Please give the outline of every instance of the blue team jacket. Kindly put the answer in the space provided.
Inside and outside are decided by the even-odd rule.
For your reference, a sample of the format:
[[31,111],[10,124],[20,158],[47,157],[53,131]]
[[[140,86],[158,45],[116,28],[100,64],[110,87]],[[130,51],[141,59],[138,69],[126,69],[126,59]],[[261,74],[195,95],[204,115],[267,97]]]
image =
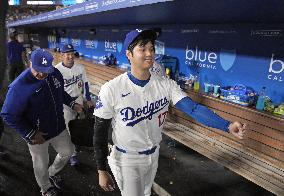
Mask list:
[[7,49],[8,59],[9,63],[17,63],[22,62],[22,52],[26,51],[25,50],[22,44],[15,40],[8,42],[8,51]]
[[63,103],[71,107],[72,107],[75,102],[73,100],[64,90],[64,84],[63,77],[57,69],[45,79],[41,80],[36,79],[32,74],[30,69],[27,69],[20,74],[10,86],[4,103],[2,108],[1,115],[4,121],[13,128],[30,144],[33,135],[38,131],[44,132],[44,138],[47,140],[57,136],[64,130],[66,129],[63,112]]

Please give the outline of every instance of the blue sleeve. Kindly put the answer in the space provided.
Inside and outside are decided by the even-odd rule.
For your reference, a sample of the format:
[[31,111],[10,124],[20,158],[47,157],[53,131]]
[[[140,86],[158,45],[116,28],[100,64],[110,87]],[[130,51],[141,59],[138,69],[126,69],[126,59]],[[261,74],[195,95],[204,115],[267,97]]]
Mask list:
[[25,109],[27,105],[27,101],[25,98],[21,99],[19,99],[20,95],[15,90],[11,89],[9,89],[8,93],[7,93],[5,101],[3,107],[2,106],[1,116],[6,123],[7,124],[18,132],[24,140],[25,139],[29,144],[31,140],[31,139],[36,132],[29,123],[25,120],[24,113]]
[[200,123],[201,123],[209,127],[216,128],[224,131],[226,132],[230,131],[228,129],[230,122],[222,118],[206,107],[195,102],[191,99],[189,97],[185,97],[176,103],[175,107],[177,108],[191,117]]
[[71,108],[73,108],[73,107],[75,103],[75,102],[71,96],[65,91],[64,90],[63,88],[63,103]]
[[87,100],[87,101],[91,101],[91,99],[90,95],[88,82],[85,82],[85,96]]

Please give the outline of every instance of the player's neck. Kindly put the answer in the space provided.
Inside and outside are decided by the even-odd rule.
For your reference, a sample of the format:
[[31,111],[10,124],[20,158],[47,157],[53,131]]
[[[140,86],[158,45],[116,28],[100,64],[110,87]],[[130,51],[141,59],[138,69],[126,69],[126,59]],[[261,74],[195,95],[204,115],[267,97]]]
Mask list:
[[131,74],[136,78],[140,80],[148,80],[150,78],[150,74],[149,70],[141,71],[142,70],[131,69]]
[[72,68],[74,64],[72,64],[68,63],[70,64],[62,62],[62,64],[63,66],[68,68]]

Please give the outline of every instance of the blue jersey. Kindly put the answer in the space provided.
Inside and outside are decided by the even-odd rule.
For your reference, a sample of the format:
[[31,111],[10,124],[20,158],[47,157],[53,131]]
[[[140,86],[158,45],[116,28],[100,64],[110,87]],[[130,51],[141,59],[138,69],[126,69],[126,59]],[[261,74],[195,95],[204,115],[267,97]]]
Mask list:
[[48,75],[48,77],[43,80],[36,79],[32,74],[30,69],[26,69],[10,86],[1,112],[1,115],[6,123],[13,128],[28,142],[30,142],[33,135],[38,131],[45,133],[43,137],[47,140],[56,136],[66,129],[63,113],[63,103],[71,107],[72,107],[74,103],[73,99],[64,91],[64,84],[62,75],[56,68],[53,73]]

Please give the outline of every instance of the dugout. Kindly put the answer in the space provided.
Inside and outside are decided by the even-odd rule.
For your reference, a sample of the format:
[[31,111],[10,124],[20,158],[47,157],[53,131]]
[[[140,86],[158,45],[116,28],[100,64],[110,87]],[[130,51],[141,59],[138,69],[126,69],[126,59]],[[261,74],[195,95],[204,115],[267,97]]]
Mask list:
[[[122,45],[126,32],[134,28],[155,28],[162,32],[156,43],[156,49],[158,53],[177,57],[179,61],[178,72],[185,76],[199,72],[200,84],[207,82],[223,86],[239,84],[243,84],[259,91],[264,85],[267,89],[267,94],[275,104],[284,103],[284,49],[283,45],[284,37],[284,2],[280,0],[247,1],[243,0],[200,1],[194,0],[149,0],[145,1],[131,0],[108,0],[98,1],[94,0],[39,15],[27,19],[9,23],[8,27],[17,28],[36,47],[53,49],[71,42],[82,57],[77,60],[85,66],[92,85],[91,89],[93,93],[97,94],[102,84],[127,70],[129,66],[127,60],[123,54]],[[218,130],[202,126],[172,107],[169,115],[164,133],[169,136],[250,180],[262,187],[278,195],[284,195],[284,117],[258,111],[251,107],[246,107],[203,94],[204,85],[201,85],[201,91],[197,92],[186,90],[190,97],[214,110],[218,114],[231,121],[239,119],[249,125],[247,136],[243,141],[239,141]],[[110,67],[99,64],[103,61],[104,56],[113,53],[119,64],[115,67]],[[59,61],[55,52],[55,64]]]

